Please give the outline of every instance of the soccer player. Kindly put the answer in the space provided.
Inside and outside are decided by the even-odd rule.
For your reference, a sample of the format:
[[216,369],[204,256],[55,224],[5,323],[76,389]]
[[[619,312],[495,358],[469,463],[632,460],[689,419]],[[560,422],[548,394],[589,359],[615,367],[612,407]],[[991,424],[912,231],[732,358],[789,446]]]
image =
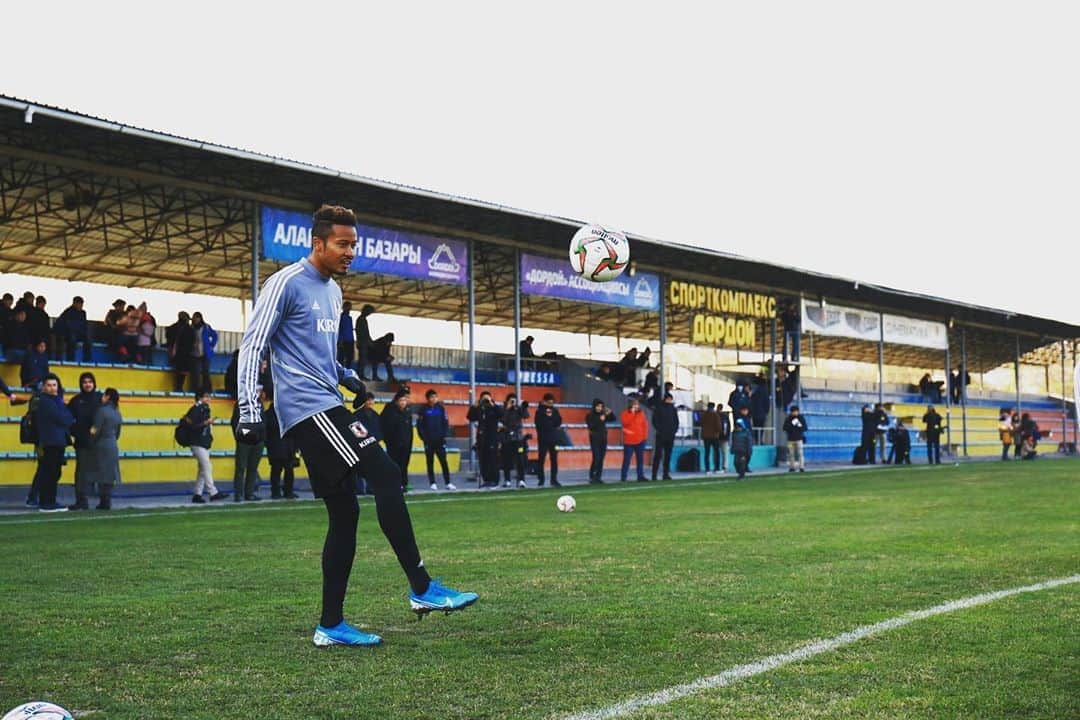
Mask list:
[[332,276],[344,276],[355,256],[357,240],[356,217],[350,209],[324,205],[314,214],[310,255],[270,276],[263,287],[241,345],[238,368],[238,398],[240,417],[236,432],[238,442],[257,443],[263,440],[262,409],[258,399],[259,361],[268,345],[280,431],[294,440],[305,461],[314,495],[323,500],[328,514],[328,528],[322,555],[323,586],[321,618],[313,636],[314,645],[379,645],[381,637],[360,631],[344,621],[343,605],[356,548],[356,532],[359,510],[352,486],[353,468],[360,468],[374,494],[379,523],[409,581],[411,610],[421,615],[432,610],[457,611],[477,601],[477,593],[455,591],[430,578],[418,550],[401,485],[401,473],[367,428],[343,407],[339,384],[362,396],[367,390],[354,372],[337,363],[338,326],[342,309],[342,292]]

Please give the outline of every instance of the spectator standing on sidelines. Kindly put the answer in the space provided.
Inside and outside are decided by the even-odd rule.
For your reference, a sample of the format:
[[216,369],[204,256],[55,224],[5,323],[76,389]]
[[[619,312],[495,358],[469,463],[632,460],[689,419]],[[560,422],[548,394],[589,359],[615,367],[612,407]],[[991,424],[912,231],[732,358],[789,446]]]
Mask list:
[[50,374],[50,370],[47,349],[47,344],[46,340],[40,340],[33,346],[31,350],[23,359],[20,374],[20,379],[22,386],[37,389],[45,378]]
[[877,434],[878,417],[870,405],[864,405],[861,412],[861,429],[860,444],[866,464],[876,464],[876,454],[875,445]]
[[1011,416],[1008,410],[1002,410],[999,417],[999,435],[1002,446],[1002,450],[1001,461],[1009,461],[1009,452],[1013,445],[1013,425]]
[[730,434],[730,422],[726,414],[722,412],[723,406],[709,401],[705,411],[700,414],[700,430],[704,448],[703,466],[705,474],[711,474],[717,472],[726,473],[726,451],[727,441]]
[[410,397],[407,390],[398,390],[391,403],[387,403],[380,414],[383,437],[388,455],[400,471],[400,483],[403,491],[409,491],[408,467],[411,456],[413,437],[412,417],[408,409]]
[[191,317],[191,326],[194,340],[192,352],[192,377],[196,392],[206,391],[208,393],[212,391],[210,371],[210,365],[218,339],[218,334],[210,325],[206,324],[200,312],[194,312]]
[[446,439],[449,434],[450,426],[445,406],[440,402],[437,390],[428,389],[425,395],[426,404],[417,410],[416,431],[424,445],[427,474],[430,490],[437,490],[434,469],[434,461],[437,456],[441,467],[445,489],[456,490],[456,486],[451,482],[446,450]]
[[122,425],[122,417],[119,410],[119,394],[115,388],[107,388],[102,396],[89,431],[90,441],[90,452],[93,458],[98,486],[99,502],[95,509],[102,510],[110,510],[114,486],[121,483],[118,441]]
[[76,346],[81,343],[82,349],[83,361],[88,363],[92,361],[92,349],[89,337],[89,331],[86,313],[84,309],[84,299],[79,296],[75,296],[70,306],[63,311],[57,319],[52,330],[55,341],[55,358],[73,362],[76,355]]
[[607,449],[608,424],[616,420],[614,415],[605,405],[601,399],[597,398],[592,401],[592,408],[586,416],[586,423],[588,430],[591,454],[591,463],[589,473],[589,484],[602,484],[602,475]]
[[538,454],[538,487],[543,487],[545,482],[544,466],[546,458],[550,456],[551,462],[551,469],[550,478],[552,487],[562,487],[558,479],[558,453],[559,435],[562,424],[562,419],[559,410],[554,405],[554,394],[546,393],[543,397],[543,402],[537,409],[536,415],[534,420],[537,432]]
[[177,322],[166,328],[166,341],[168,354],[174,373],[174,392],[183,392],[186,378],[191,369],[194,343],[194,332],[190,324],[190,318],[187,312],[179,311]]
[[897,419],[896,424],[892,431],[893,433],[893,443],[891,452],[893,453],[895,464],[911,464],[910,452],[911,446],[911,441],[909,432],[901,419]]
[[1019,459],[1021,456],[1021,451],[1023,440],[1022,435],[1021,418],[1019,412],[1013,411],[1011,418],[1012,432],[1012,436],[1014,447],[1014,459]]
[[365,373],[370,361],[370,354],[373,342],[373,338],[370,331],[369,318],[376,310],[372,304],[366,304],[362,307],[360,315],[356,321],[355,328],[356,343],[358,354],[357,366],[359,370],[359,377],[362,381],[367,379]]
[[338,340],[337,344],[338,356],[338,361],[343,367],[352,368],[354,364],[355,340],[354,326],[351,316],[352,304],[348,301],[344,301],[342,307],[338,327]]
[[476,404],[470,407],[467,413],[467,420],[476,423],[476,443],[475,448],[478,460],[482,487],[498,487],[498,431],[502,416],[502,410],[493,403],[490,392],[485,391],[480,394]]
[[943,426],[942,423],[943,419],[941,415],[937,413],[933,405],[929,405],[922,419],[925,426],[925,434],[927,446],[928,464],[941,464],[941,457],[940,438]]
[[294,491],[296,455],[295,443],[291,437],[282,437],[272,394],[268,391],[265,396],[269,404],[263,415],[266,425],[266,450],[270,468],[271,499],[295,499],[299,497]]
[[93,450],[91,430],[94,423],[94,419],[101,407],[102,394],[97,389],[95,375],[90,372],[82,372],[79,378],[80,391],[69,400],[67,406],[75,421],[71,432],[76,455],[74,484],[76,501],[68,510],[89,510],[88,498],[94,492],[94,488],[100,481],[100,469],[97,465],[97,458]]
[[750,408],[751,398],[750,385],[747,383],[742,383],[737,385],[729,396],[729,407],[733,415],[733,421],[739,414],[742,407]]
[[637,397],[630,397],[628,407],[622,412],[620,420],[623,432],[623,456],[620,481],[626,483],[632,455],[636,459],[637,482],[646,482],[643,465],[644,451],[645,445],[648,435],[648,424]]
[[[233,492],[233,502],[250,501],[257,501],[261,499],[257,494],[258,478],[258,469],[265,447],[264,441],[255,443],[237,443],[234,459]],[[230,422],[235,437],[236,430],[239,423],[239,406],[235,403]],[[264,403],[265,395],[260,388],[259,402]]]
[[651,481],[657,481],[657,474],[662,465],[663,470],[662,479],[671,481],[670,468],[674,442],[679,426],[679,418],[675,408],[673,395],[669,392],[664,394],[663,401],[653,410],[652,425],[655,430],[655,439],[652,466]]
[[37,431],[38,462],[32,487],[37,489],[39,501],[39,511],[44,512],[58,512],[67,511],[66,507],[57,503],[57,490],[61,475],[65,449],[69,441],[69,432],[75,421],[71,413],[64,404],[59,378],[50,372],[42,381],[42,390],[35,409],[34,423]]
[[518,488],[526,487],[525,481],[527,445],[524,434],[524,421],[530,417],[527,402],[519,403],[516,393],[508,393],[502,409],[500,439],[500,456],[505,488],[511,487],[511,472],[516,470]]
[[753,428],[748,405],[741,405],[732,422],[731,449],[734,467],[739,479],[743,479],[749,468],[754,444],[753,439]]
[[798,405],[792,405],[783,425],[783,429],[787,436],[788,464],[789,472],[796,472],[796,466],[799,472],[805,472],[804,451],[805,434],[808,428],[806,420],[801,414]]
[[192,502],[198,504],[205,503],[204,492],[208,493],[211,501],[224,500],[228,494],[218,490],[214,483],[210,452],[213,442],[212,429],[213,419],[210,406],[211,396],[209,390],[197,391],[195,404],[190,408],[181,421],[187,429],[186,439],[193,456],[197,462],[197,474],[194,486]]
[[881,461],[884,465],[887,461],[886,452],[886,435],[889,423],[889,418],[882,403],[876,403],[874,407],[875,427],[875,437]]

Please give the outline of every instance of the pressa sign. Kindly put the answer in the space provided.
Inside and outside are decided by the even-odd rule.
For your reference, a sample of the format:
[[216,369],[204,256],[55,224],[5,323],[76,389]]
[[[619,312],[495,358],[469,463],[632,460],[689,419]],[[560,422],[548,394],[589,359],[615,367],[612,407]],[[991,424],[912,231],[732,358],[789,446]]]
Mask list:
[[[357,224],[358,240],[356,256],[349,268],[351,272],[366,272],[460,284],[467,281],[467,245],[461,241],[375,226]],[[308,214],[266,206],[261,208],[262,253],[264,258],[293,263],[309,254],[311,246],[311,218]]]
[[606,282],[593,282],[574,273],[565,258],[556,259],[521,253],[521,273],[522,293],[613,305],[655,312],[659,310],[660,294],[660,281],[658,275],[638,271],[633,277],[625,274],[614,280]]

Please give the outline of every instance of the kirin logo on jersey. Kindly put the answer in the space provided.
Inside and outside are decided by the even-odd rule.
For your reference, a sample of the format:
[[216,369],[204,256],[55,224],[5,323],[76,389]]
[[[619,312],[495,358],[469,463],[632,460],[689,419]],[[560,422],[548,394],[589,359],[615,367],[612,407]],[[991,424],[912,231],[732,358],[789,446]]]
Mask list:
[[338,333],[338,320],[333,318],[317,318],[317,331],[321,333]]

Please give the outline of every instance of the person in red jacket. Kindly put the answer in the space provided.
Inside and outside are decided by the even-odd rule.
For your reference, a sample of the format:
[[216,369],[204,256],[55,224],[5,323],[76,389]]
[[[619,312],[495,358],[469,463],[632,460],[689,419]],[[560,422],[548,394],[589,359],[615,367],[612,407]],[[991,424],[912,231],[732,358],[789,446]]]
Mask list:
[[626,482],[632,454],[636,458],[637,478],[640,483],[646,481],[643,468],[645,443],[648,436],[648,424],[640,406],[640,402],[636,397],[632,397],[627,408],[621,415],[621,420],[623,431],[623,460],[621,474],[621,481]]

